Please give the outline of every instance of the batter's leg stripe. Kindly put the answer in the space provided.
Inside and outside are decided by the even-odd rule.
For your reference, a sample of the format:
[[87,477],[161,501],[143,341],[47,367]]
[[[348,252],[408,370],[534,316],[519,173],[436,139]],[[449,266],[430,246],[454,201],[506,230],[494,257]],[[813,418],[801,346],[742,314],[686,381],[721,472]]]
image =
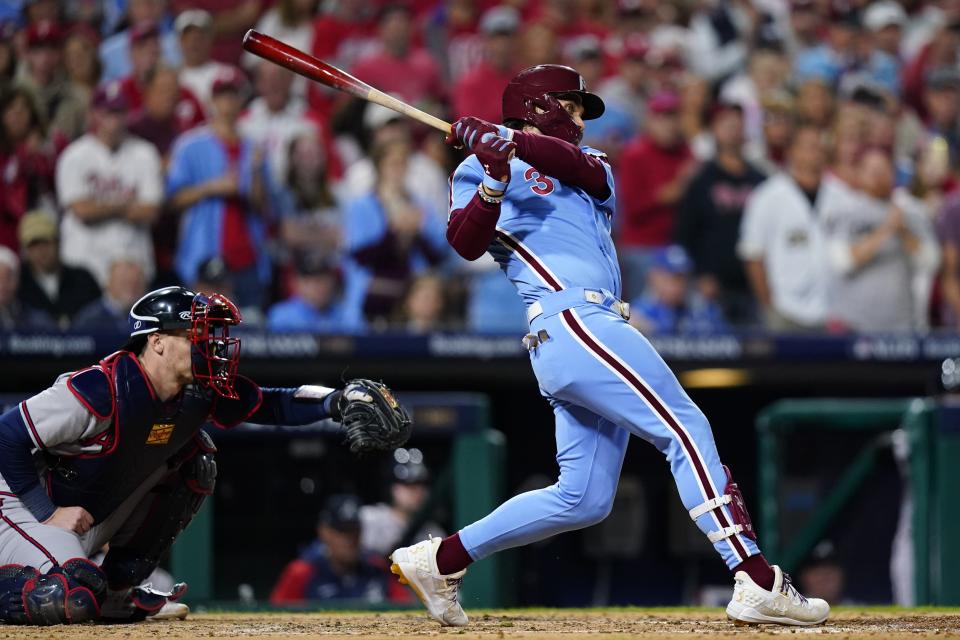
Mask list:
[[[697,450],[685,431],[659,399],[644,383],[641,379],[608,352],[606,348],[592,337],[581,324],[579,318],[569,309],[562,312],[563,317],[570,328],[576,335],[595,355],[620,374],[637,393],[641,395],[654,410],[660,418],[674,433],[682,445],[698,477],[706,499],[711,500],[716,497],[708,475]],[[735,552],[743,561],[750,555],[736,535],[729,538]],[[730,523],[721,508],[713,511],[722,528],[730,527]]]
[[496,236],[506,247],[518,255],[545,283],[556,291],[560,291],[564,288],[557,277],[552,272],[542,261],[521,242],[507,232],[497,228]]
[[21,402],[20,407],[21,413],[27,426],[32,434],[34,440],[38,447],[45,450],[46,447],[39,435],[28,409],[26,402]]
[[46,548],[17,525],[10,520],[7,516],[2,513],[2,508],[0,508],[0,519],[4,522],[25,539],[42,552],[53,565],[53,566],[57,566],[58,564],[54,557],[50,554]]

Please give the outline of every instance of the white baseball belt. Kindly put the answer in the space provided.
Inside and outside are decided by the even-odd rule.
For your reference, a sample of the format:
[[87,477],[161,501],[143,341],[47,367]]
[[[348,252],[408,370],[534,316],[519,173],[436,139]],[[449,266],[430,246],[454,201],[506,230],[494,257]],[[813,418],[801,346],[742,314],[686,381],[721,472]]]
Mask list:
[[[613,310],[626,320],[630,317],[630,304],[620,300],[614,299],[614,301],[605,305]],[[604,304],[608,298],[600,291],[589,289],[583,289],[584,297],[585,301],[596,304]],[[527,308],[527,318],[528,324],[543,313],[543,307],[540,301],[536,301]]]

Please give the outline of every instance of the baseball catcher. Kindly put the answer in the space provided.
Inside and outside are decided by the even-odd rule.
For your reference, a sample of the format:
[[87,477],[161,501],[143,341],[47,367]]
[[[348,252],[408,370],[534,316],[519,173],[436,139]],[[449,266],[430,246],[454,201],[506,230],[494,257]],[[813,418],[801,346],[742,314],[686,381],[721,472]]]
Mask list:
[[[237,307],[224,296],[196,294],[181,287],[168,287],[148,293],[129,310],[130,338],[123,348],[86,369],[61,375],[51,387],[24,401],[0,417],[0,621],[17,624],[50,625],[98,620],[124,622],[141,620],[184,595],[186,584],[178,584],[168,593],[141,586],[214,488],[217,470],[214,443],[202,428],[207,422],[226,429],[244,422],[273,425],[306,425],[328,417],[343,424],[348,447],[356,453],[400,446],[410,435],[411,421],[385,385],[367,380],[349,381],[342,390],[307,385],[296,388],[264,388],[237,373],[241,341],[229,331],[242,321]],[[109,543],[109,549],[100,566],[88,560]]]

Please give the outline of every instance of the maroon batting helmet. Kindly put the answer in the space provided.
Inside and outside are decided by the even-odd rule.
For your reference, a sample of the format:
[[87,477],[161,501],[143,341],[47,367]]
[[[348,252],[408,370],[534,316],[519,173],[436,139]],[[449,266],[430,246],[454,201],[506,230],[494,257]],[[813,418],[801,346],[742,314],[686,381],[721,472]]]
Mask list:
[[582,132],[559,102],[558,97],[567,94],[577,94],[580,98],[584,111],[581,117],[585,120],[599,118],[606,108],[600,97],[587,91],[583,77],[571,67],[552,64],[544,64],[528,68],[517,74],[508,84],[504,92],[502,102],[502,121],[518,120],[535,126],[544,134],[562,139],[578,145],[582,137]]

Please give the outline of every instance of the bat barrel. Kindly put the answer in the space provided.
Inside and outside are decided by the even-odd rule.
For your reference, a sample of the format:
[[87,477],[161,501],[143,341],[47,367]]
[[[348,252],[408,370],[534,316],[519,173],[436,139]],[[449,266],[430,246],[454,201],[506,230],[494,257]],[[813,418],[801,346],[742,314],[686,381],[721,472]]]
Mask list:
[[245,50],[312,80],[350,94],[361,99],[375,102],[445,132],[449,133],[450,125],[442,120],[424,112],[373,88],[349,74],[333,66],[270,36],[251,29],[245,35],[242,43]]

